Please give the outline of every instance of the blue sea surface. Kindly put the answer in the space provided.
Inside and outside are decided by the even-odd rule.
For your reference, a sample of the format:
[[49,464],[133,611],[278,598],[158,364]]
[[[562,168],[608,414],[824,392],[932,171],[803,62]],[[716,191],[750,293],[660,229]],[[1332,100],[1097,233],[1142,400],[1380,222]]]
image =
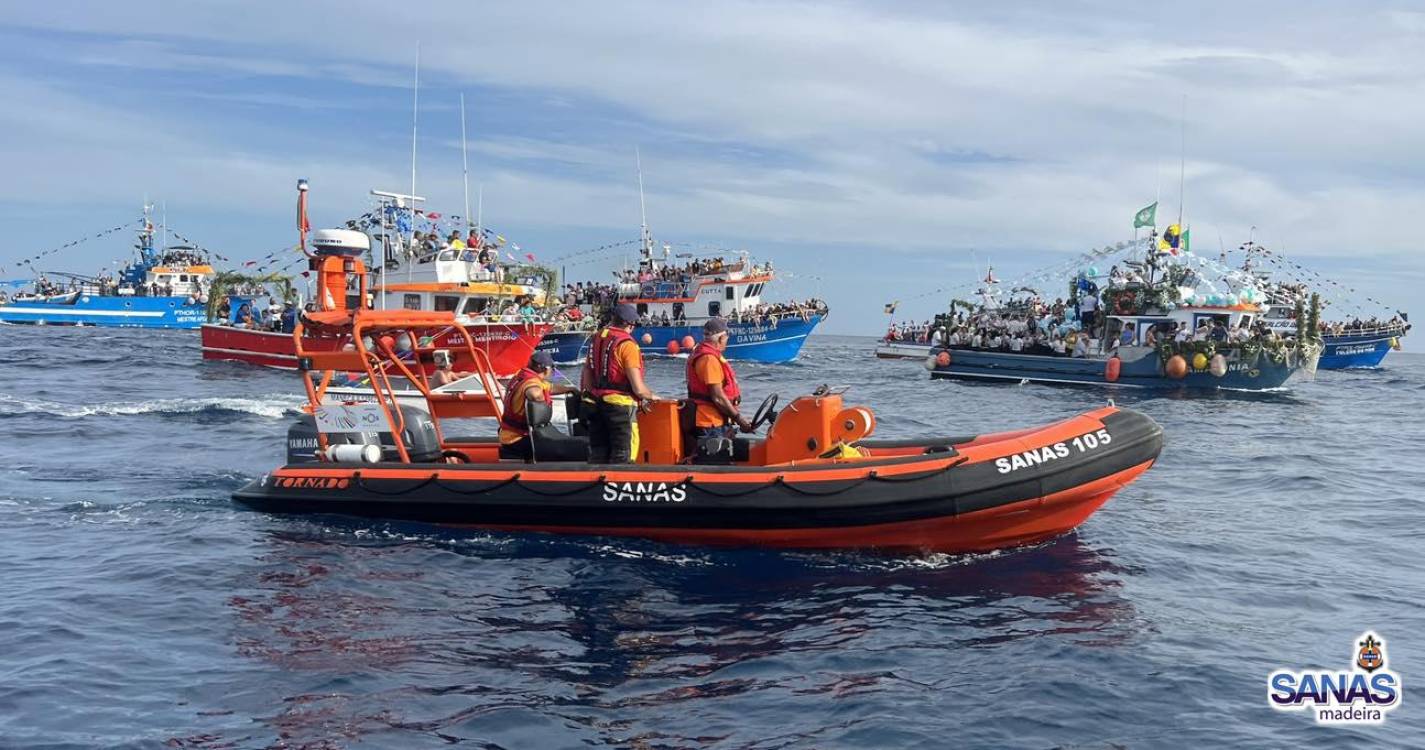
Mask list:
[[[623,540],[452,531],[433,527],[271,516],[234,507],[229,493],[283,461],[283,436],[301,401],[297,376],[233,363],[200,363],[196,333],[3,327],[0,342],[0,748],[569,748],[599,746],[642,748],[941,748],[1422,747],[1425,699],[1412,691],[1425,677],[1425,530],[1420,510],[1425,478],[1425,357],[1393,353],[1381,371],[1327,372],[1282,394],[1158,395],[1079,388],[930,381],[918,362],[873,360],[871,339],[814,336],[794,365],[739,367],[750,403],[775,390],[786,397],[823,383],[851,385],[847,400],[875,408],[881,437],[962,434],[1042,424],[1116,399],[1161,421],[1168,439],[1159,463],[1072,534],[1036,547],[965,557],[719,550]],[[1387,665],[1402,675],[1406,696],[1381,727],[1336,728],[1268,707],[1266,675],[1276,668],[1348,669],[1358,635],[1369,628],[1385,638]],[[680,392],[682,362],[658,359],[649,368],[655,391]]]

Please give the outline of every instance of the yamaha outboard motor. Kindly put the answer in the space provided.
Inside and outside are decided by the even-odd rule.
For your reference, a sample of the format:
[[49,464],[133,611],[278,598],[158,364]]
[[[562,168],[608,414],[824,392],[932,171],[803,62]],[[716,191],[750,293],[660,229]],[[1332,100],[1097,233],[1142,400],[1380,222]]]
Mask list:
[[[414,406],[401,405],[400,409],[404,420],[403,440],[412,462],[435,462],[443,456],[434,423],[428,413]],[[382,461],[397,461],[399,456],[390,432],[328,432],[328,446],[373,446],[379,449],[379,453],[352,451],[342,451],[336,454],[336,461],[366,461],[368,456],[377,455]],[[295,464],[323,461],[318,455],[318,432],[314,418],[308,414],[289,425],[288,436],[287,464]]]

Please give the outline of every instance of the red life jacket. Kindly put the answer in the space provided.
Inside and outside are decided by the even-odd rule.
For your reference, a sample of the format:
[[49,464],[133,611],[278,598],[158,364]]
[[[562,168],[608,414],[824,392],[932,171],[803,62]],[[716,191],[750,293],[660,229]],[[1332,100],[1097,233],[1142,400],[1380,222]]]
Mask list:
[[630,331],[614,326],[608,326],[598,333],[590,347],[586,363],[592,377],[591,393],[600,397],[612,394],[625,394],[633,397],[634,392],[627,374],[615,355],[616,348],[626,341],[633,341]]
[[705,341],[697,346],[687,361],[686,372],[688,395],[692,401],[713,404],[710,386],[701,379],[695,367],[698,360],[705,356],[714,356],[722,367],[723,378],[722,387],[725,396],[734,404],[740,404],[740,391],[733,368],[711,342]]
[[[526,390],[531,384],[542,383],[543,379],[541,375],[525,367],[511,380],[503,399],[503,407],[500,423],[503,427],[524,436],[529,435],[527,396],[523,413],[516,413],[514,406],[518,395]],[[546,405],[552,405],[552,395],[549,389],[542,388],[543,400]]]

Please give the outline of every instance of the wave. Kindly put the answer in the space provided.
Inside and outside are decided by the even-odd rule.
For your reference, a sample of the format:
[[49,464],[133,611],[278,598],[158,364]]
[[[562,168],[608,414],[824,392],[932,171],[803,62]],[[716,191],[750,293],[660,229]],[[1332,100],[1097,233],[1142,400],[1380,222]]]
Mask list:
[[302,400],[294,396],[271,396],[264,398],[223,397],[201,398],[175,398],[128,402],[108,402],[88,404],[67,403],[43,400],[22,400],[7,394],[0,394],[0,416],[45,415],[76,419],[97,416],[168,415],[217,414],[225,413],[253,415],[273,419],[297,416]]

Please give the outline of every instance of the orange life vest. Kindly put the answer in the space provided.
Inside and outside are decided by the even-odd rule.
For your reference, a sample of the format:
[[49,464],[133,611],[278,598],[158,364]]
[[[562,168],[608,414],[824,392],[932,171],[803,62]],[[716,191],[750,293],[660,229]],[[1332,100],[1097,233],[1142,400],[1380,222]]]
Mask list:
[[600,397],[613,394],[625,394],[633,397],[634,393],[630,380],[615,354],[618,347],[625,341],[633,341],[630,331],[614,326],[608,326],[596,335],[588,354],[586,364],[591,373],[592,379],[591,393]]
[[[517,400],[531,384],[543,384],[543,376],[525,367],[511,380],[503,399],[503,412],[500,419],[501,426],[522,436],[527,436],[529,433],[527,396],[519,412],[514,408]],[[548,388],[541,388],[544,404],[553,406],[552,395]]]
[[694,401],[713,405],[711,387],[702,380],[696,369],[696,361],[705,356],[714,356],[722,367],[723,377],[722,387],[725,396],[734,404],[740,404],[740,391],[733,368],[716,348],[707,340],[697,346],[687,361],[686,370],[688,397]]

